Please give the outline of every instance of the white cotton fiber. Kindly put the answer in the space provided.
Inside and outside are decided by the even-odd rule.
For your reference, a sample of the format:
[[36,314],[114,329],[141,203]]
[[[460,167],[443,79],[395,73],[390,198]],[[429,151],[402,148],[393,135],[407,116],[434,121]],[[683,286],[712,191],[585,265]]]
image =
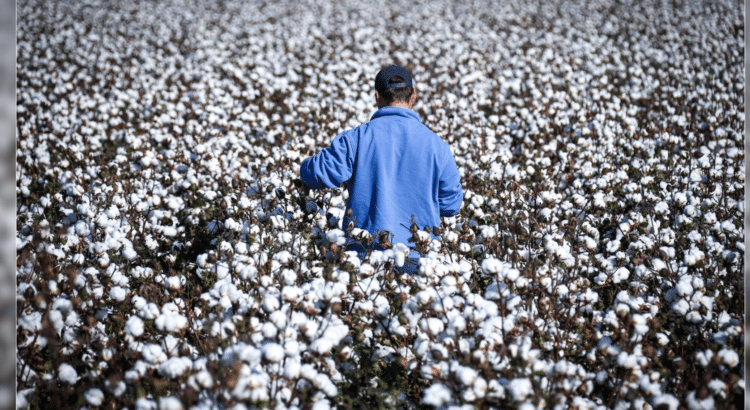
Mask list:
[[445,385],[441,383],[436,383],[427,388],[424,392],[423,403],[429,405],[437,407],[443,406],[451,400],[452,396],[450,389]]
[[62,363],[58,368],[58,377],[60,380],[72,385],[76,384],[79,378],[75,369],[70,365],[66,363]]

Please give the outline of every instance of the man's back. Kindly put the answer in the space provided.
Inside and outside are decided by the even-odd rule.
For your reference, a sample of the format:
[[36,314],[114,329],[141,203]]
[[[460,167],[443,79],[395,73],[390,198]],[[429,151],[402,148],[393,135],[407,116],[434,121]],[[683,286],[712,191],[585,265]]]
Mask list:
[[[452,155],[447,144],[420,122],[416,113],[406,108],[386,106],[377,111],[369,122],[336,137],[329,148],[303,162],[300,173],[302,178],[311,188],[336,187],[348,181],[349,197],[348,209],[352,209],[352,218],[356,226],[371,232],[387,230],[394,234],[392,242],[408,244],[410,221],[412,216],[419,227],[440,225],[440,216],[451,216],[457,213],[463,198],[458,172]],[[348,218],[344,220],[345,227],[348,222]]]
[[343,220],[345,228],[352,219],[355,226],[375,234],[380,230],[392,233],[391,243],[402,243],[408,246],[412,218],[419,228],[426,226],[432,228],[440,225],[440,216],[451,216],[457,213],[464,197],[455,161],[447,143],[422,124],[417,114],[412,110],[417,98],[411,75],[405,68],[392,65],[381,70],[375,78],[375,97],[379,108],[369,122],[335,137],[330,146],[302,163],[300,173],[302,180],[313,189],[341,187],[346,181],[349,194],[347,209],[353,212]]

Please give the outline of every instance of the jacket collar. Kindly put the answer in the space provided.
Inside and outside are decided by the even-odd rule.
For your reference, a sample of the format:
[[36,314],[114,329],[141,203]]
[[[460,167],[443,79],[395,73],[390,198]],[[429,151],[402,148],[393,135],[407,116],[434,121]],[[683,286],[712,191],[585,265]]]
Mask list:
[[377,110],[371,117],[371,121],[377,118],[389,116],[395,116],[408,118],[417,120],[417,121],[421,122],[421,121],[417,113],[412,110],[406,108],[389,106],[385,106]]

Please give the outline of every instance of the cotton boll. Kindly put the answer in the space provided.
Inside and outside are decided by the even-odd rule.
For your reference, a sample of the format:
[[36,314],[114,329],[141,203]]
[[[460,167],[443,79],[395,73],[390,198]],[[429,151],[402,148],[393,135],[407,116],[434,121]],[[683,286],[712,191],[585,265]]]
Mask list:
[[424,395],[422,402],[425,404],[434,406],[435,407],[440,407],[446,405],[450,401],[452,397],[452,393],[448,387],[441,383],[435,383],[425,390]]
[[705,255],[703,251],[695,247],[691,247],[684,255],[684,261],[687,265],[692,266],[697,264],[701,262],[705,259]]
[[605,284],[608,278],[608,277],[605,272],[600,272],[594,279],[594,283],[601,286]]
[[702,317],[698,311],[689,311],[686,316],[686,320],[692,323],[699,323],[703,321]]
[[654,407],[664,406],[669,410],[677,410],[679,406],[679,400],[674,396],[670,394],[663,394],[653,398],[652,402]]
[[421,327],[423,331],[427,332],[433,335],[437,335],[444,330],[444,326],[443,322],[439,319],[434,317],[432,318],[422,319]]
[[214,382],[211,373],[204,369],[200,371],[195,375],[195,379],[198,384],[203,388],[208,389],[212,387]]
[[73,367],[66,363],[62,363],[58,368],[58,378],[62,381],[72,385],[76,384],[79,378],[76,371]]
[[488,384],[486,380],[482,377],[477,377],[472,387],[474,393],[477,398],[484,398],[487,392],[488,386]]
[[619,240],[612,240],[607,243],[606,248],[607,252],[612,253],[613,253],[617,252],[620,248],[621,244]]
[[329,338],[321,337],[313,342],[310,346],[310,350],[315,352],[320,355],[325,355],[329,354],[334,346],[334,341]]
[[338,393],[338,388],[333,384],[328,376],[322,373],[318,373],[312,381],[313,386],[314,386],[318,389],[324,393],[329,397],[335,397]]
[[273,323],[265,322],[261,327],[261,332],[266,339],[275,339],[278,333],[278,329]]
[[83,237],[87,236],[91,233],[89,224],[81,220],[80,220],[78,221],[77,221],[74,227],[75,231],[76,234]]
[[481,267],[483,274],[488,275],[496,275],[502,270],[503,266],[503,262],[495,258],[485,258],[482,263]]
[[734,368],[740,361],[738,354],[734,350],[728,349],[722,349],[716,354],[722,358],[723,363],[730,367],[730,368]]
[[266,313],[270,313],[279,309],[280,305],[279,299],[275,295],[268,293],[266,293],[263,298],[263,302],[262,307]]
[[139,337],[143,334],[144,330],[144,322],[140,317],[136,316],[131,316],[127,321],[124,330],[126,333],[134,337]]
[[478,375],[477,371],[469,367],[462,366],[458,365],[456,369],[454,370],[457,380],[465,386],[472,386],[477,379]]
[[346,239],[344,231],[340,229],[332,229],[325,233],[327,241],[331,243],[341,246],[345,243]]
[[[159,315],[159,308],[155,303],[151,302],[137,309],[140,311],[138,312],[139,316],[147,320],[151,320],[156,319]],[[145,298],[144,301],[145,303]]]
[[119,286],[115,286],[110,290],[109,294],[110,298],[117,302],[122,302],[126,299],[127,295],[127,291],[126,289]]
[[271,362],[279,362],[284,356],[284,348],[280,345],[276,343],[266,343],[262,348],[263,353],[263,357],[267,360]]
[[297,275],[293,270],[289,269],[284,269],[282,272],[282,277],[286,285],[289,286],[295,285],[297,280]]
[[672,304],[672,309],[678,314],[684,316],[688,311],[690,306],[689,306],[688,302],[683,299],[679,299],[679,300]]
[[299,359],[295,358],[291,358],[285,362],[283,376],[288,380],[293,380],[297,379],[300,375],[301,365]]
[[703,410],[716,409],[715,404],[714,397],[710,395],[703,399],[703,400],[696,398],[696,391],[691,391],[687,396],[687,401],[689,409]]
[[318,323],[313,320],[309,320],[302,325],[301,324],[299,328],[308,339],[308,340],[313,338],[317,332],[318,328]]
[[667,267],[663,260],[656,258],[651,260],[652,269],[657,272],[661,271],[662,269],[666,269]]
[[665,201],[664,203],[663,201],[658,203],[654,206],[654,210],[657,215],[664,215],[669,213],[669,206]]
[[533,390],[531,382],[528,378],[518,378],[510,381],[507,386],[507,391],[512,399],[512,400],[516,401],[520,401],[524,400],[533,393]]
[[630,273],[628,269],[624,267],[621,267],[616,270],[612,276],[612,282],[616,284],[628,279],[630,275]]
[[691,296],[694,290],[692,284],[692,277],[683,276],[677,284],[676,284],[675,288],[679,296]]
[[104,398],[104,394],[100,389],[96,388],[89,388],[84,394],[85,399],[90,405],[95,406],[100,406],[103,402]]
[[186,357],[172,357],[167,360],[159,365],[158,369],[158,373],[163,376],[172,379],[179,377],[187,371],[192,367],[192,360]]
[[159,410],[183,410],[184,408],[181,401],[177,397],[171,396],[165,397],[159,397]]
[[136,253],[132,246],[130,247],[123,247],[121,253],[123,257],[124,258],[129,261],[131,261],[135,260],[138,256],[137,251]]
[[285,286],[282,290],[281,295],[282,293],[282,299],[287,302],[292,302],[297,303],[302,300],[303,292],[301,289],[295,286]]
[[726,398],[726,394],[725,392],[727,385],[723,381],[716,379],[715,379],[710,382],[709,381],[708,387],[713,393],[714,394],[722,398]]
[[158,364],[164,362],[167,358],[160,345],[156,344],[148,343],[150,344],[145,344],[141,350],[141,354],[144,359],[148,362],[154,364]]
[[291,339],[287,339],[284,343],[284,351],[286,356],[293,358],[299,355],[301,351],[301,347],[300,343],[295,340]]

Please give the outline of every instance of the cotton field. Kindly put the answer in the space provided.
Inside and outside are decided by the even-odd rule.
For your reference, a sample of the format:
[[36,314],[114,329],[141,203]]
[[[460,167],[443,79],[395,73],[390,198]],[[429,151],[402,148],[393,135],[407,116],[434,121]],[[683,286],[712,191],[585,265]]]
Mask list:
[[[107,2],[102,1],[18,2],[16,214],[17,408],[273,409],[719,409],[742,408],[744,392],[744,39],[742,2],[527,1],[253,2]],[[298,179],[300,162],[328,145],[336,134],[367,121],[376,110],[373,83],[379,69],[393,63],[409,68],[420,97],[415,109],[424,123],[450,144],[462,178],[465,200],[457,217],[443,218],[441,227],[415,227],[413,242],[360,256],[342,247],[347,236],[368,243],[370,233],[342,225],[348,196],[344,188],[307,192]],[[418,273],[401,273],[408,244],[421,254]],[[441,236],[431,241],[427,229]]]

